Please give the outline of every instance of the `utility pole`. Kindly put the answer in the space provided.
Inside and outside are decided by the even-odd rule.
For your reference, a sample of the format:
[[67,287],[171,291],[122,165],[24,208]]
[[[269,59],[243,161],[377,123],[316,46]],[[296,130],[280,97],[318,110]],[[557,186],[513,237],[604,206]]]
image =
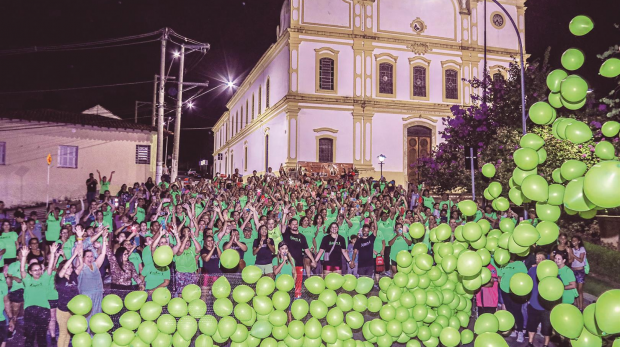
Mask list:
[[154,75],[153,95],[152,108],[152,119],[151,126],[154,127],[156,126],[157,102],[157,95],[158,79],[158,75]]
[[163,150],[164,122],[164,107],[165,73],[166,47],[169,29],[165,27],[161,40],[160,74],[159,93],[159,102],[157,106],[158,110],[157,141],[156,185],[160,183],[163,170]]
[[185,45],[181,45],[179,68],[178,86],[177,103],[175,123],[174,138],[172,159],[171,170],[171,182],[177,181],[176,180],[178,172],[179,146],[180,141],[181,121],[181,117],[183,102],[182,96],[183,90],[184,68]]

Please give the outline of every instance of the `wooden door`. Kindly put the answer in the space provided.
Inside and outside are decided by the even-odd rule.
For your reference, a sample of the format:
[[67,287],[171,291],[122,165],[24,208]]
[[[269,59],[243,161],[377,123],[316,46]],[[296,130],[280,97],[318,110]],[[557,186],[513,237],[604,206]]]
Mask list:
[[429,157],[432,147],[432,130],[426,127],[420,126],[414,126],[407,129],[407,175],[409,183],[419,184],[422,179],[418,169],[419,165],[419,158]]

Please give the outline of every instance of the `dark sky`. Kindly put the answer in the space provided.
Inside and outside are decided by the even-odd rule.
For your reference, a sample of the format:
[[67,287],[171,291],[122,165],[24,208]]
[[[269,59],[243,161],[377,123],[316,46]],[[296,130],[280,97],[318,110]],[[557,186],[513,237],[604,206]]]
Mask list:
[[[239,78],[239,84],[265,51],[275,40],[282,0],[183,0],[167,1],[145,0],[117,1],[97,0],[65,1],[1,1],[0,8],[3,18],[0,22],[0,50],[18,48],[86,42],[146,33],[169,27],[182,35],[211,45],[211,51],[201,61],[198,52],[186,57],[186,68],[192,68],[186,75],[185,81],[203,82],[208,79],[212,86],[219,84],[218,79]],[[149,84],[82,90],[6,94],[6,92],[66,88],[152,80],[159,69],[159,42],[152,42],[141,45],[95,50],[24,54],[0,57],[0,109],[49,108],[80,112],[99,103],[123,118],[134,119],[135,100],[151,102],[153,86]],[[595,56],[611,45],[619,43],[620,32],[612,26],[620,10],[620,3],[615,0],[529,0],[526,4],[526,51],[534,58],[541,56],[548,46],[552,46],[552,65],[560,67],[560,54],[567,48],[578,47],[586,52],[586,65],[583,72],[600,96],[610,90],[611,85],[596,76],[600,62]],[[182,127],[200,127],[213,125],[225,109],[225,104],[233,93],[227,92],[207,94],[198,99],[194,110],[184,112]],[[212,149],[212,138],[205,129],[182,132],[181,162],[208,158]],[[593,32],[582,38],[576,38],[568,33],[568,21],[579,13],[593,17],[596,26]],[[146,105],[139,114],[141,122],[150,122],[150,109]],[[170,74],[176,76],[179,68],[174,64]],[[168,60],[176,46],[170,44]],[[168,97],[167,103],[175,102]],[[192,91],[183,96],[192,96]]]

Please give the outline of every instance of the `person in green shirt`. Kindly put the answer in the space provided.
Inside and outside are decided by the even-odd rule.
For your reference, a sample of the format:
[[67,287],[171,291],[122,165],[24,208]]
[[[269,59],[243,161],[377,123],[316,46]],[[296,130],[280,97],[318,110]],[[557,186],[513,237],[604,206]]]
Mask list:
[[558,275],[563,283],[564,285],[564,291],[562,297],[562,303],[569,304],[573,304],[577,295],[578,297],[576,278],[573,271],[570,267],[566,266],[566,262],[568,261],[568,253],[563,251],[559,251],[554,254],[553,259],[558,267]]
[[390,255],[390,262],[392,273],[395,274],[397,273],[397,264],[396,260],[397,258],[397,254],[401,251],[407,251],[412,244],[413,243],[408,231],[404,230],[402,223],[396,223],[394,229],[394,235],[388,242],[389,247],[391,248]]
[[[2,222],[2,231],[0,235],[0,240],[3,245],[2,249],[4,252],[2,255],[3,260],[5,265],[8,265],[18,260],[17,257],[18,240],[18,236],[16,232],[11,231],[11,224],[7,221]],[[25,224],[22,227],[22,233],[25,234],[24,228]]]
[[[5,311],[5,301],[9,304],[8,295],[8,287],[6,279],[4,274],[0,273],[0,312]],[[0,325],[5,326],[0,329],[4,331],[4,337],[6,337],[6,323],[4,314],[0,314]],[[11,310],[7,309],[6,311],[7,317],[13,326],[10,330],[14,330],[14,323],[12,319]],[[0,337],[0,344],[5,345],[4,341]]]
[[38,347],[43,347],[47,346],[46,337],[50,319],[50,306],[48,300],[48,293],[51,289],[49,285],[53,266],[49,267],[47,272],[44,273],[43,266],[34,259],[27,272],[26,271],[27,256],[29,252],[28,246],[24,246],[21,251],[20,274],[23,279],[24,291],[24,324],[25,346],[35,346],[35,340]]
[[515,332],[517,332],[517,339],[523,342],[525,325],[524,318],[522,311],[522,306],[525,301],[524,298],[517,296],[510,291],[510,281],[513,276],[518,273],[522,273],[527,274],[527,269],[523,261],[515,260],[515,255],[513,254],[509,263],[498,269],[498,275],[500,279],[500,283],[499,285],[501,292],[500,293],[507,311],[509,311],[515,317]]
[[195,236],[188,227],[184,227],[181,231],[183,238],[179,247],[176,253],[175,260],[176,271],[175,276],[178,291],[177,294],[179,295],[184,287],[189,284],[196,283],[197,277],[196,277],[198,268],[197,263],[197,258],[200,253],[201,247]]
[[434,198],[431,195],[430,197],[430,193],[428,189],[425,189],[422,194],[423,206],[424,206],[431,209],[431,211],[433,211],[435,202]]
[[109,193],[110,185],[111,181],[112,183],[112,178],[115,171],[112,171],[108,180],[106,176],[102,177],[100,172],[98,169],[97,171],[99,179],[100,189],[99,194],[100,192],[100,199],[103,200],[103,196],[107,190]]
[[[294,279],[294,283],[295,283],[297,287],[297,274],[295,270],[295,262],[292,256],[288,251],[288,245],[284,242],[280,242],[276,257],[273,258],[272,264],[273,268],[273,272],[276,277],[276,279],[281,276],[285,274],[290,276]],[[290,309],[286,312],[290,322],[292,319],[292,315]],[[294,290],[297,291],[297,288]]]

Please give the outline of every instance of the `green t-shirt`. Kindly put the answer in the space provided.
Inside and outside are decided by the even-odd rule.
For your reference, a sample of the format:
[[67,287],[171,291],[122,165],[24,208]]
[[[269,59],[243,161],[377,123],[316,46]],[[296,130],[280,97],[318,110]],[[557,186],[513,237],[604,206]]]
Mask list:
[[248,197],[246,196],[241,196],[240,198],[239,196],[239,201],[242,209],[245,208],[245,207],[247,203]]
[[382,250],[383,246],[383,242],[384,240],[381,234],[379,233],[377,233],[377,237],[375,239],[373,247],[373,252],[373,258],[376,258],[377,255],[374,252],[375,252],[378,254],[380,254]]
[[[136,272],[136,273],[140,274],[140,270],[139,267],[142,262],[140,255],[136,252],[132,252],[128,258],[129,262],[130,262],[134,265]],[[136,285],[137,284],[133,278],[132,279],[132,285]]]
[[49,276],[49,280],[48,287],[49,289],[47,293],[47,300],[58,300],[59,296],[57,291],[55,288],[55,282],[54,280],[56,275],[56,271],[53,271],[51,276]]
[[360,216],[356,216],[350,219],[352,225],[349,229],[348,236],[349,237],[353,235],[358,235],[359,232],[362,226],[362,217]]
[[[573,270],[567,266],[563,266],[563,267],[559,269],[558,274],[565,287],[571,283],[569,282],[576,282],[576,279]],[[567,290],[564,290],[562,297],[562,303],[573,304],[575,299],[578,295],[577,289],[571,289]]]
[[339,229],[338,234],[344,238],[345,240],[345,246],[348,246],[349,240],[349,236],[348,238],[349,232],[349,228],[347,223],[343,221],[342,225],[339,226]]
[[45,233],[45,237],[47,241],[56,241],[60,238],[61,223],[62,217],[60,213],[57,220],[52,212],[48,214],[47,223],[47,228]]
[[282,236],[279,225],[276,225],[273,230],[268,230],[268,237],[272,239],[273,239],[276,251],[278,248],[279,243],[282,241]]
[[[4,303],[4,297],[9,294],[8,293],[8,286],[6,280],[4,276],[0,274],[0,312],[3,312],[5,308]],[[4,314],[0,314],[0,322],[6,321],[5,320]]]
[[148,266],[154,266],[154,264],[153,260],[150,246],[145,246],[143,249],[142,253],[143,271]]
[[450,200],[446,200],[448,201],[441,201],[439,204],[440,211],[441,210],[443,210],[443,206],[446,205],[448,206],[448,213],[450,212],[452,207],[455,204]]
[[18,234],[12,231],[0,234],[0,240],[4,243],[2,249],[7,249],[3,257],[5,259],[12,259],[16,258],[17,247],[15,243],[18,239]]
[[476,222],[483,218],[483,213],[479,210],[477,210],[473,221]]
[[52,289],[49,287],[50,281],[50,275],[44,272],[39,279],[35,279],[29,274],[23,279],[24,291],[24,309],[25,309],[31,306],[36,306],[45,308],[49,309],[50,308],[48,300],[48,292]]
[[144,221],[146,214],[145,210],[143,208],[139,207],[136,210],[136,216],[135,214],[136,220],[136,222],[140,223]]
[[377,222],[378,232],[378,236],[381,235],[382,237],[386,242],[386,247],[388,247],[387,243],[391,240],[392,240],[395,235],[394,229],[395,223],[395,219],[391,219],[389,218],[385,221],[380,220]]
[[311,248],[317,248],[320,246],[317,242],[317,247],[314,247],[313,241],[317,230],[316,226],[310,226],[306,228],[299,226],[299,233],[301,233],[306,239],[307,245]]
[[188,273],[194,273],[198,270],[196,259],[196,251],[194,245],[191,243],[189,248],[183,251],[181,255],[175,257],[176,270],[179,272]]
[[110,183],[109,181],[103,182],[104,181],[100,182],[100,194],[104,194],[106,192],[104,191],[109,191]]
[[510,293],[510,281],[513,276],[518,273],[523,273],[527,274],[527,269],[525,265],[522,261],[516,261],[506,264],[505,266],[498,269],[498,275],[501,279],[500,280],[500,289],[506,293]]
[[243,260],[245,261],[246,265],[246,266],[253,265],[254,265],[256,260],[256,256],[253,253],[253,243],[256,238],[253,234],[250,238],[245,238],[241,232],[240,234],[240,241],[247,247],[247,251],[244,252]]
[[435,201],[433,197],[422,197],[423,201],[423,206],[431,209],[431,211],[434,211],[434,207]]
[[[13,277],[20,278],[21,280],[20,263],[22,261],[16,261],[9,265],[8,270],[8,274],[12,276]],[[12,282],[11,290],[9,291],[13,292],[20,289],[24,289],[24,286],[22,282],[18,282],[14,280]],[[27,271],[27,267],[26,265],[26,269]]]
[[[293,268],[291,264],[290,263],[286,263],[288,264],[283,265],[280,271],[276,276],[276,279],[282,275],[285,274],[287,274],[291,276],[293,275]],[[279,265],[279,259],[278,257],[274,257],[272,264],[274,268]]]
[[[408,246],[407,242],[400,237],[397,237],[395,241],[391,247],[390,254],[390,258],[391,260],[396,261],[396,257],[399,251],[407,251],[409,248],[409,244]],[[403,236],[409,240],[411,240],[411,239],[410,235],[403,230]],[[388,240],[387,242],[391,241],[392,240]]]
[[170,271],[169,267],[160,267],[153,265],[152,266],[144,267],[142,273],[145,278],[145,289],[150,290],[155,288],[164,283],[164,280],[170,280]]
[[[5,241],[0,240],[0,250],[2,250],[6,249],[4,242]],[[4,257],[0,257],[0,267],[3,267],[4,265]]]

